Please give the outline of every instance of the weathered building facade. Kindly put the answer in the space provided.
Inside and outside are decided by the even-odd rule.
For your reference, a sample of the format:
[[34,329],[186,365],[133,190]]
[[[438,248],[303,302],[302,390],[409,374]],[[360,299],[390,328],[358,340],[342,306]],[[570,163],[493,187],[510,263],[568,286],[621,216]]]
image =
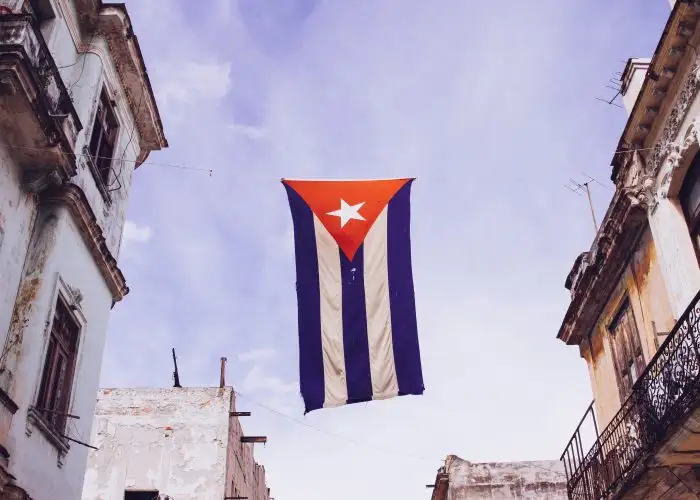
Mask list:
[[594,396],[595,439],[590,447],[584,444],[579,427],[562,453],[570,499],[696,499],[700,491],[700,224],[700,100],[697,92],[700,87],[700,2],[693,0],[671,1],[672,10],[652,58],[628,60],[621,79],[623,101],[629,117],[612,160],[612,179],[617,188],[590,250],[578,256],[565,282],[572,298],[557,338],[578,347],[587,364]]
[[501,499],[543,500],[563,500],[567,499],[566,477],[563,465],[560,461],[528,461],[518,462],[472,463],[450,454],[445,460],[445,464],[438,472],[433,489],[431,500],[488,500],[496,498]]
[[99,449],[90,452],[82,500],[137,500],[141,499],[212,500],[232,499],[269,500],[270,494],[266,484],[264,468],[255,462],[253,454],[253,443],[263,441],[260,437],[244,436],[238,416],[250,414],[236,411],[235,393],[230,387],[214,388],[130,389],[102,389],[99,394],[91,441]]
[[105,4],[100,0],[0,0],[0,347],[0,499],[79,499],[87,460],[87,448],[71,440],[90,432],[110,311],[129,291],[117,263],[132,172],[153,151],[167,146],[153,93],[128,13],[123,4]]

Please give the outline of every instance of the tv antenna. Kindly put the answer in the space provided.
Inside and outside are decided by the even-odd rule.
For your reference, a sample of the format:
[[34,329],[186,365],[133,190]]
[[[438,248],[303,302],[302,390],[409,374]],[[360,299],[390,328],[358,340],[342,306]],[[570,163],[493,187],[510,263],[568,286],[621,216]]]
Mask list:
[[563,186],[578,196],[584,196],[584,192],[587,198],[593,222],[596,233],[597,233],[599,228],[596,217],[590,191],[590,185],[592,182],[602,186],[604,185],[590,175],[583,173],[589,179],[584,182],[580,183],[572,178],[569,178],[569,182]]
[[182,386],[180,385],[179,374],[177,364],[177,359],[175,354],[175,350],[176,349],[172,348],[172,354],[174,365],[174,371],[173,373],[174,383],[173,387],[177,388],[181,388]]
[[595,99],[604,102],[609,105],[620,108],[624,107],[615,102],[616,98],[621,95],[622,89],[621,83],[622,73],[620,72],[616,72],[614,77],[609,78],[608,83],[604,86],[607,88],[614,91],[615,93],[612,98],[608,99],[599,97],[595,97]]

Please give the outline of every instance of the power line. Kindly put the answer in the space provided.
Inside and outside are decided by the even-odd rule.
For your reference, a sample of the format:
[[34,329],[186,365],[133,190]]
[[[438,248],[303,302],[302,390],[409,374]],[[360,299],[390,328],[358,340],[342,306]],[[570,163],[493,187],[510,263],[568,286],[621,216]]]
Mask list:
[[[214,170],[210,169],[194,167],[177,164],[164,163],[144,161],[141,164],[186,170],[205,172],[209,173],[210,177],[213,174]],[[52,150],[49,148],[42,148],[23,146],[19,146],[1,142],[0,145],[14,149],[20,149],[36,151],[47,151]],[[94,156],[80,153],[67,153],[76,157],[84,157],[88,156],[94,159],[118,160],[121,158],[115,157]],[[126,162],[137,163],[137,160],[131,160],[123,159],[122,161]]]
[[434,464],[436,460],[395,450],[390,449],[367,444],[320,428],[286,414],[259,402],[237,391],[234,391],[236,395],[268,411],[302,426],[306,427],[322,434],[328,435],[337,439],[345,441],[359,447],[363,447],[386,453],[410,458],[423,461],[430,462]]

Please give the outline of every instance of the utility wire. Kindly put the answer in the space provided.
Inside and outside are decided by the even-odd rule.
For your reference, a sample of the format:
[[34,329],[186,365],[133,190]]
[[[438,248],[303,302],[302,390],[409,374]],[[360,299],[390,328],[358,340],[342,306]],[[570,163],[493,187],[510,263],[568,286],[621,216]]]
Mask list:
[[[145,161],[141,163],[143,164],[171,168],[196,171],[209,173],[210,177],[215,170],[210,169],[194,167],[177,164],[163,163]],[[42,148],[23,146],[19,146],[6,143],[0,141],[0,145],[10,148],[37,151],[47,151],[52,150],[49,148]],[[90,156],[92,158],[114,160],[118,160],[121,158],[115,157],[92,156],[80,153],[67,153],[69,154],[78,157]],[[132,160],[122,159],[125,162],[137,163],[137,160]]]
[[331,432],[315,426],[286,414],[259,402],[240,392],[234,391],[236,395],[255,405],[295,423],[313,430],[319,433],[328,435],[337,439],[345,441],[359,447],[365,447],[373,450],[395,455],[433,463],[434,464],[436,460],[399,451],[367,444],[347,437],[342,435]]
[[[210,169],[194,167],[178,164],[145,161],[140,164],[171,168],[203,172],[209,173],[210,177],[213,174],[214,170]],[[613,152],[614,156],[616,154],[631,153],[637,151],[648,151],[670,146],[676,143],[670,143],[646,148],[637,148],[621,149]],[[129,160],[117,157],[113,157],[93,156],[74,152],[69,154],[77,157],[90,156],[96,159],[118,160],[125,162],[137,163],[137,160]],[[0,142],[0,145],[14,149],[20,149],[38,151],[48,151],[53,149],[13,145],[8,143]]]

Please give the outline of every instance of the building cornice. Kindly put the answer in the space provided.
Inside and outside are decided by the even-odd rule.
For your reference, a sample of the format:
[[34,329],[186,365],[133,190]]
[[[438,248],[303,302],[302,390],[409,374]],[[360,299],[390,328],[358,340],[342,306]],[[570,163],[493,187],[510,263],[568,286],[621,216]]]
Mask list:
[[86,197],[82,189],[74,184],[68,183],[61,186],[48,188],[40,194],[40,203],[53,204],[59,204],[67,207],[95,262],[112,294],[114,303],[120,301],[129,291],[125,278],[118,266],[117,261],[109,250],[103,232],[98,223]]
[[[164,133],[162,122],[151,83],[138,40],[134,32],[131,19],[124,3],[105,3],[100,0],[74,0],[80,33],[74,33],[74,39],[82,41],[86,34],[99,34],[106,42],[119,84],[120,85],[137,128],[141,152],[136,159],[136,168],[145,161],[151,151],[167,147],[168,143]],[[83,49],[95,52],[95,47],[87,47],[84,43],[76,41],[76,46],[82,45]]]
[[[679,109],[678,102],[691,103],[697,91],[698,54],[694,48],[700,39],[700,32],[697,28],[700,9],[693,0],[676,2],[670,15],[650,63],[638,96],[632,109],[611,162],[612,168],[611,180],[617,184],[626,162],[627,151],[640,149],[650,153],[645,155],[650,161],[650,167],[658,169],[668,151],[663,145],[673,140],[688,110]],[[653,149],[661,144],[661,148]]]

